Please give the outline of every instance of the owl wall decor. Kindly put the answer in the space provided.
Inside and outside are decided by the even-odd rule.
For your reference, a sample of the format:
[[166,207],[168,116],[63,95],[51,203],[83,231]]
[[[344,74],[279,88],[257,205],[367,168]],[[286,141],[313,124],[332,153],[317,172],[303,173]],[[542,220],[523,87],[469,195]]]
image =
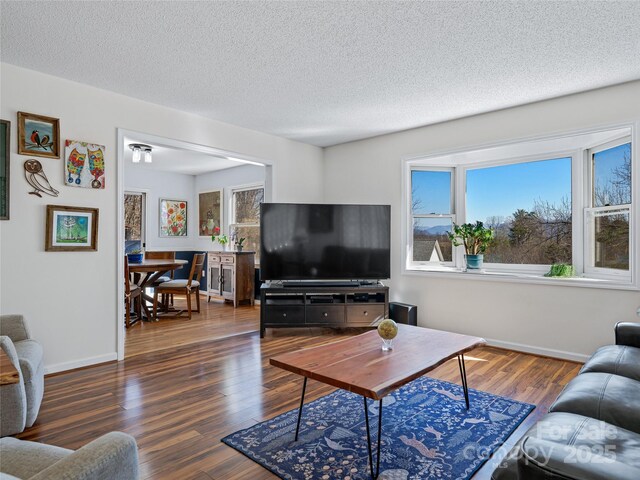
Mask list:
[[98,189],[105,189],[105,155],[104,157],[105,146],[72,140],[66,140],[65,145],[65,160],[64,164],[65,172],[65,184],[69,186]]

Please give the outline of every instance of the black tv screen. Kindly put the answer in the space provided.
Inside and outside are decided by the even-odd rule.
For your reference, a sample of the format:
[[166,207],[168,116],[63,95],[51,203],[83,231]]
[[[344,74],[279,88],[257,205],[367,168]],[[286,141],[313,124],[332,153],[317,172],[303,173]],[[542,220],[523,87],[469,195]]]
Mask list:
[[390,205],[346,205],[263,203],[261,207],[261,241],[260,276],[262,280],[285,280],[386,279],[390,277]]

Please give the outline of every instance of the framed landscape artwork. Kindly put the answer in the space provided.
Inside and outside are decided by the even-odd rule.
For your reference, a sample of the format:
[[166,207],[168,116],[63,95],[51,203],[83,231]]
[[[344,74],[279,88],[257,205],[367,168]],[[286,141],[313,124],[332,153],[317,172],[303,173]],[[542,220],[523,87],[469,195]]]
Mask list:
[[160,237],[187,237],[187,201],[180,200],[160,199]]
[[215,227],[221,227],[222,223],[222,190],[216,190],[199,193],[198,214],[198,218],[199,222],[198,227],[199,236],[208,237],[212,236]]
[[65,143],[65,160],[64,164],[65,172],[65,184],[69,186],[98,189],[105,189],[105,162],[104,158],[105,146],[67,139]]
[[10,191],[9,193],[10,183],[9,173],[10,169],[10,122],[4,120],[0,120],[0,220],[9,220],[10,214],[9,209]]
[[55,158],[60,158],[59,145],[59,119],[50,117],[22,112],[18,112],[18,154]]
[[45,251],[97,251],[98,216],[100,211],[96,208],[92,208],[52,205],[47,205]]

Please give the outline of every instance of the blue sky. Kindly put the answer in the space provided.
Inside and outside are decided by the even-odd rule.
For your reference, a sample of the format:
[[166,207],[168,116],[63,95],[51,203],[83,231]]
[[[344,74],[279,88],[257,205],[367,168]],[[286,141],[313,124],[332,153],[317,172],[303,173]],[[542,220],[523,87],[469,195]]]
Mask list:
[[[536,199],[540,198],[553,202],[559,202],[563,196],[571,197],[571,158],[549,160],[478,169],[467,171],[467,221],[485,220],[490,216],[500,216],[507,217],[520,208],[531,210]],[[450,172],[424,172],[414,171],[412,175],[414,198],[420,201],[420,208],[414,213],[450,213]]]

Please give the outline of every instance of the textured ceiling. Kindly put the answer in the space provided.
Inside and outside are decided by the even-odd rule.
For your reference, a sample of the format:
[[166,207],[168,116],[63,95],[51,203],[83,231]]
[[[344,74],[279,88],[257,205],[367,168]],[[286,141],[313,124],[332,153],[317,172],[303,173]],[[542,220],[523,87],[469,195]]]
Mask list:
[[619,83],[640,78],[640,1],[423,2],[304,1],[166,2],[1,2],[1,57],[3,61],[237,125],[317,145],[325,146]]

